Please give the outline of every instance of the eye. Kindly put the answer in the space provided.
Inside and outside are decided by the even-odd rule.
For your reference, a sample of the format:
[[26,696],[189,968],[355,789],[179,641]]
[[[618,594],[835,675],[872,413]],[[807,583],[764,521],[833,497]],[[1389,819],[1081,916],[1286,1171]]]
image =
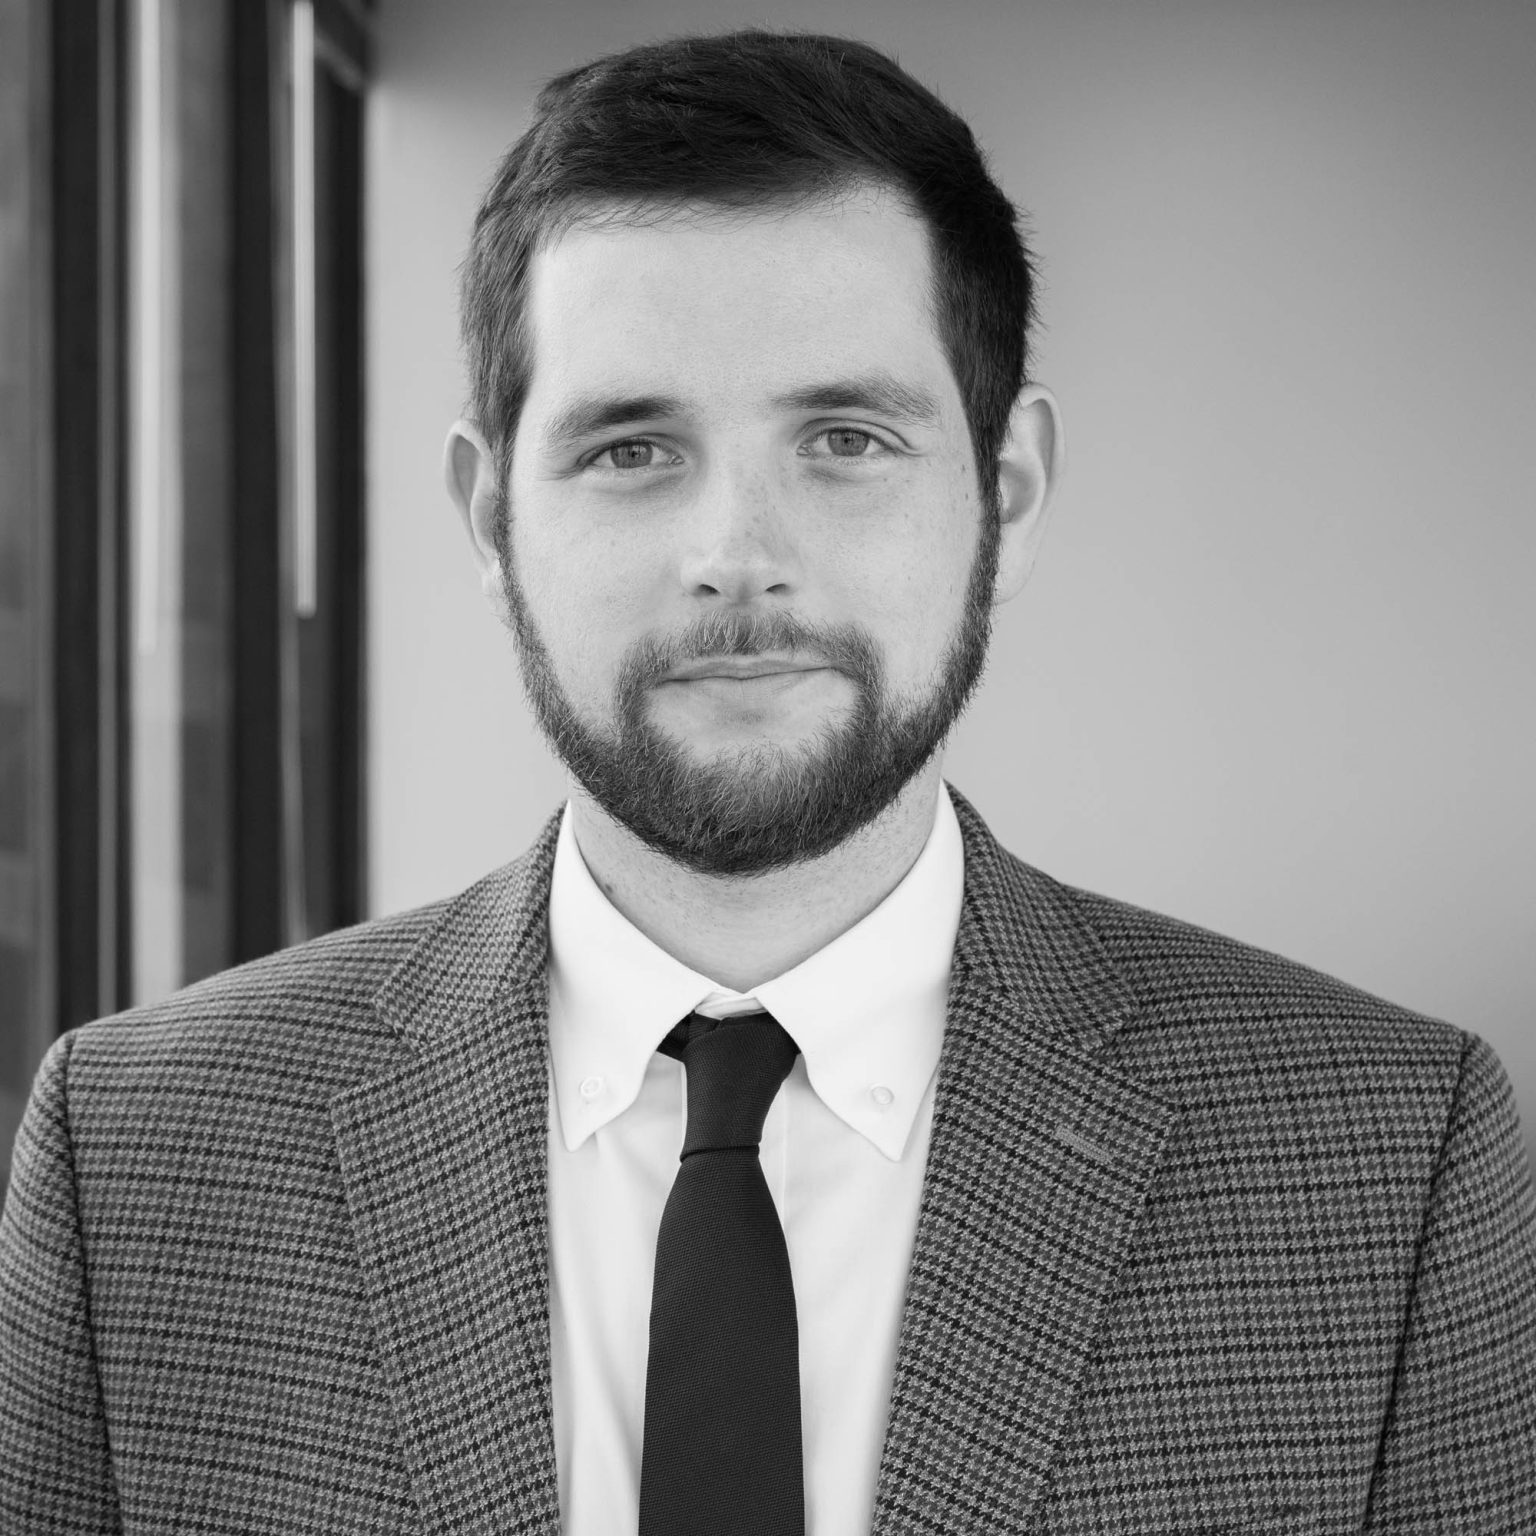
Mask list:
[[597,453],[592,462],[602,467],[620,470],[634,470],[652,467],[655,461],[656,445],[644,439],[635,439],[613,444]]
[[863,457],[876,441],[871,433],[851,428],[834,428],[823,434],[828,450],[833,456],[850,458]]
[[874,463],[900,451],[885,436],[873,430],[850,425],[814,428],[811,436],[804,441],[799,451],[803,456],[824,462],[834,459],[847,463]]

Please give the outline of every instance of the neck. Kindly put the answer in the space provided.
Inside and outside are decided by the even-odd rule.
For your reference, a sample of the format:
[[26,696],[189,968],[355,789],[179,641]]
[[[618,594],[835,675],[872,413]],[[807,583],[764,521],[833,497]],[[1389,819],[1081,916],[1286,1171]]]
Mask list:
[[628,920],[669,955],[721,985],[744,993],[792,968],[862,919],[890,893],[916,861],[930,834],[941,784],[937,753],[884,812],[838,847],[815,859],[762,875],[721,877],[697,873],[656,852],[607,815],[578,784],[571,783],[573,829],[584,861],[603,893]]

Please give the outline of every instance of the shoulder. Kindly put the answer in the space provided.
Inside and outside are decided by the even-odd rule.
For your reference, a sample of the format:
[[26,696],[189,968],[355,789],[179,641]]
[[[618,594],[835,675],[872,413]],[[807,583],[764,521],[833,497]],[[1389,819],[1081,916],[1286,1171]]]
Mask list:
[[1445,1023],[1379,997],[1300,962],[1209,929],[1094,892],[1057,884],[1059,891],[1089,929],[1132,992],[1141,1010],[1155,1019],[1203,1021],[1209,1025],[1243,1028],[1302,1025],[1325,1018],[1345,1022],[1367,1035],[1383,1031],[1452,1045],[1460,1043],[1462,1032]]
[[1092,933],[1149,1020],[1236,1029],[1303,1028],[1329,1019],[1363,1035],[1413,1039],[1460,1050],[1465,1034],[1446,1023],[1377,996],[1305,964],[1201,926],[1097,893],[1054,883]]
[[453,897],[328,934],[207,978],[161,1001],[80,1026],[56,1043],[39,1073],[36,1096],[67,1117],[72,1133],[110,1121],[130,1139],[163,1135],[155,1116],[189,1117],[199,1125],[217,1126],[221,1115],[255,1124],[268,1114],[274,1132],[284,1120],[322,1121],[335,1094],[389,1070],[428,1043],[432,1029],[475,1014],[514,979],[541,969],[549,877],[560,814],[556,812],[527,851]]
[[1462,1090],[1471,1082],[1506,1081],[1491,1048],[1467,1030],[1396,1004],[1294,960],[1181,920],[1081,889],[1056,885],[1123,984],[1132,1004],[1112,1044],[1117,1059],[1150,1075],[1184,1106],[1241,1118],[1252,1113],[1299,1136],[1392,1137],[1391,1127],[1428,1147],[1439,1144]]
[[54,1079],[76,1108],[110,1092],[116,1103],[145,1105],[190,1092],[212,1099],[225,1094],[248,1100],[322,1099],[392,1053],[395,1034],[373,1003],[388,980],[432,934],[453,902],[446,900],[333,932],[209,977],[157,1002],[100,1019],[72,1030],[54,1045],[39,1080]]
[[49,1165],[77,1192],[80,1225],[101,1253],[138,1220],[159,1224],[177,1202],[206,1225],[238,1220],[254,1227],[276,1219],[300,1221],[295,1211],[331,1210],[340,1198],[333,1145],[332,1104],[340,1093],[398,1070],[418,1050],[379,1001],[392,984],[428,959],[440,961],[444,934],[468,905],[492,906],[506,883],[503,869],[456,897],[328,934],[207,978],[161,1001],[82,1025],[56,1042],[38,1072],[16,1148],[17,1176],[37,1180]]
[[1187,1103],[1204,1089],[1262,1100],[1282,1100],[1302,1083],[1363,1095],[1388,1084],[1408,1085],[1443,1118],[1444,1105],[1471,1056],[1492,1056],[1470,1033],[1372,994],[1299,962],[1182,920],[1058,881],[1001,847],[971,804],[951,789],[966,845],[966,892],[961,934],[970,959],[1007,990],[1017,990],[1059,1013],[1093,1019],[1092,1032],[1078,1037],[1090,1050],[1107,1043],[1113,1056]]

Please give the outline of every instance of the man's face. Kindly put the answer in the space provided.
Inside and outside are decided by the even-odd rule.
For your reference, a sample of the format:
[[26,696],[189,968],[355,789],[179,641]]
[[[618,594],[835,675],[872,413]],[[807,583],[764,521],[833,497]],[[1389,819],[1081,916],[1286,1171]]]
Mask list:
[[881,811],[936,750],[981,671],[997,553],[996,518],[983,516],[963,405],[932,321],[928,246],[922,225],[892,198],[868,191],[831,204],[748,216],[716,214],[573,229],[535,259],[528,304],[535,363],[508,475],[502,569],[525,679],[538,719],[578,780],[611,816],[684,865],[714,874],[759,873],[828,851]]

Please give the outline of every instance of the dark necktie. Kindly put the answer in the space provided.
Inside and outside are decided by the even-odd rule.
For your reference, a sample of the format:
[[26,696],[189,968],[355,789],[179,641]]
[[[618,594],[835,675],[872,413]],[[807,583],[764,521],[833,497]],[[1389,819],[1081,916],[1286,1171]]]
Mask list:
[[792,1279],[783,1231],[760,1165],[758,1148],[767,1111],[799,1051],[793,1040],[769,1014],[758,1013],[721,1020],[691,1014],[660,1047],[684,1062],[688,1117],[681,1161],[660,1222],[651,1311],[640,1500],[639,1536],[804,1536],[804,1512],[797,1323]]

